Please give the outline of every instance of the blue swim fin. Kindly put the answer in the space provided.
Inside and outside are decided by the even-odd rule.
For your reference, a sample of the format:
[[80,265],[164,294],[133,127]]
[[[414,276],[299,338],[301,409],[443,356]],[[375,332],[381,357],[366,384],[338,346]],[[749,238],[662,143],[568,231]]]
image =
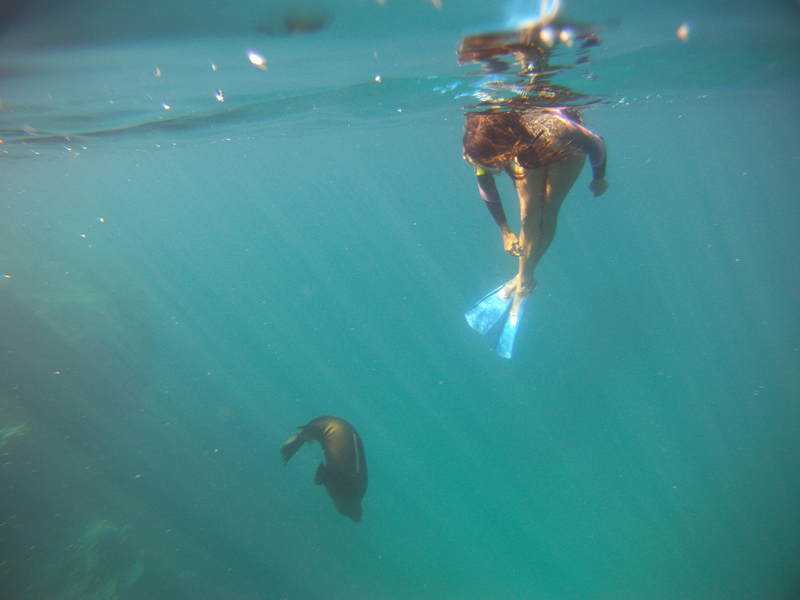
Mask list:
[[508,359],[512,358],[513,349],[518,323],[522,317],[523,313],[523,308],[527,301],[527,297],[519,304],[517,315],[509,315],[501,331],[496,344],[496,351],[499,356]]
[[505,286],[505,284],[484,297],[469,310],[465,315],[466,319],[471,327],[483,335],[484,335],[497,323],[510,306],[511,298],[505,300],[500,296],[500,292]]

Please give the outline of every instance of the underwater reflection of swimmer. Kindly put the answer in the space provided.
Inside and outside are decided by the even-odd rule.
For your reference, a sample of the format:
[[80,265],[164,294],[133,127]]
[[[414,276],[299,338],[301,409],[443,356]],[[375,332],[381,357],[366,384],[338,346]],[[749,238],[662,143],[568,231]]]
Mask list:
[[362,512],[361,501],[365,494],[367,486],[367,468],[362,440],[353,426],[340,418],[329,416],[322,416],[313,420],[306,425],[298,427],[301,431],[282,445],[281,452],[286,464],[303,444],[318,441],[322,447],[326,463],[320,463],[315,476],[315,484],[324,486],[339,512],[357,522],[361,522]]

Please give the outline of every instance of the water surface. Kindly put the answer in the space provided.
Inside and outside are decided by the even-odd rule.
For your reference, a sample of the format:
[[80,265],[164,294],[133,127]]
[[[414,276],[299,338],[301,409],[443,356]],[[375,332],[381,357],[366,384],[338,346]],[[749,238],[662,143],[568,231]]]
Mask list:
[[[563,207],[555,242],[537,270],[538,286],[521,325],[514,360],[504,361],[463,320],[465,310],[517,270],[477,192],[472,169],[461,159],[462,111],[475,81],[455,61],[466,10],[452,22],[368,33],[341,25],[302,37],[234,33],[101,41],[78,47],[10,48],[0,59],[0,384],[0,597],[24,599],[402,599],[790,599],[800,595],[800,392],[800,199],[797,10],[773,7],[758,14],[731,12],[699,18],[686,45],[675,37],[681,11],[628,16],[623,5],[596,16],[604,40],[587,67],[565,74],[565,83],[605,98],[583,116],[608,145],[610,190],[593,200],[586,170]],[[306,447],[283,469],[278,449],[297,427],[324,413],[353,422],[364,440],[371,475],[360,525],[343,518],[313,479],[320,447]],[[499,188],[512,215],[514,188],[505,180]],[[267,58],[266,72],[246,59],[251,49]]]

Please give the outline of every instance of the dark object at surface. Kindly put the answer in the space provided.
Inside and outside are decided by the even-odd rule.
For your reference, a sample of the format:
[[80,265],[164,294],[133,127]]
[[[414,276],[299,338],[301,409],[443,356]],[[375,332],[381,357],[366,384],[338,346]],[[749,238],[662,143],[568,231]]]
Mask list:
[[329,26],[332,20],[332,16],[330,12],[324,8],[320,7],[296,7],[288,9],[284,16],[284,22],[287,33],[294,34],[303,34],[315,32],[323,29]]
[[320,463],[315,476],[315,484],[324,485],[339,512],[357,522],[361,522],[362,510],[361,501],[365,494],[367,486],[367,469],[363,444],[358,432],[347,422],[334,416],[322,416],[311,421],[305,426],[299,426],[300,432],[285,442],[280,449],[286,463],[295,454],[304,443],[311,443],[315,440],[321,444],[325,458],[325,463]]

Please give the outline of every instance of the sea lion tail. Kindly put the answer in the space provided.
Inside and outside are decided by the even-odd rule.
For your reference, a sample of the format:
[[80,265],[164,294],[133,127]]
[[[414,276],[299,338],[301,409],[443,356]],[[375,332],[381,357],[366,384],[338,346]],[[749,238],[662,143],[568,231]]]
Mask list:
[[281,453],[284,459],[284,465],[288,462],[295,453],[299,450],[302,445],[310,440],[304,433],[301,429],[301,432],[292,437],[281,446]]

